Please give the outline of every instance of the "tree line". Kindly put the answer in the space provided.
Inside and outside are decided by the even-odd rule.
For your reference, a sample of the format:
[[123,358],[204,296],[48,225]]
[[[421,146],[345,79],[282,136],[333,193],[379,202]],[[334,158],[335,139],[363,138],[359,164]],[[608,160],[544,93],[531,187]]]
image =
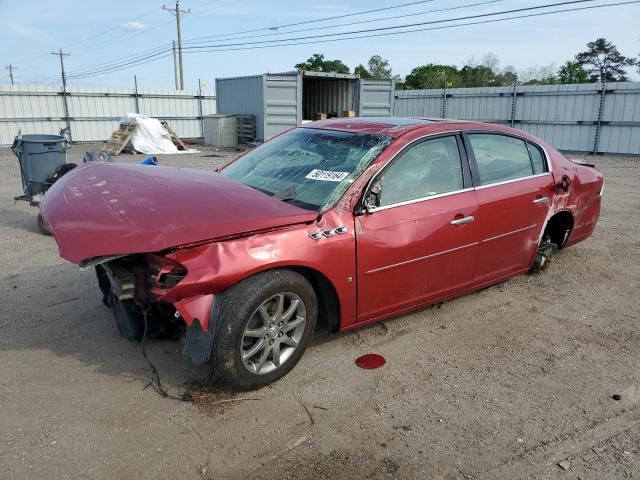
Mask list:
[[[627,69],[637,64],[640,74],[640,54],[638,59],[622,55],[615,45],[603,38],[587,43],[586,50],[577,54],[558,68],[553,65],[532,67],[517,72],[513,66],[500,67],[499,57],[491,53],[484,55],[478,62],[472,57],[462,66],[429,63],[416,67],[403,79],[398,75],[394,75],[389,61],[378,55],[373,55],[365,65],[360,64],[355,67],[353,73],[363,78],[381,79],[394,78],[398,89],[421,89],[467,87],[485,87],[508,86],[516,84],[526,85],[547,84],[568,84],[598,82],[620,82],[629,81]],[[323,54],[315,54],[304,62],[294,65],[297,70],[341,73],[346,74],[351,73],[348,65],[337,59],[326,59]]]

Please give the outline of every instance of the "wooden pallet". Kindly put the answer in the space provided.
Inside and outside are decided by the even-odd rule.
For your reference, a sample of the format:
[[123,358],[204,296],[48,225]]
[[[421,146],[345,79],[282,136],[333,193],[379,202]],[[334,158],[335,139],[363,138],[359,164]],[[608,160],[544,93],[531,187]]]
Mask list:
[[133,123],[120,123],[118,130],[114,131],[102,150],[107,152],[113,155],[117,155],[123,151],[130,141],[137,128],[137,124]]
[[160,122],[165,129],[170,135],[173,143],[177,148],[179,150],[185,150],[186,148],[184,144],[177,135],[176,133],[170,126],[167,121],[162,121]]

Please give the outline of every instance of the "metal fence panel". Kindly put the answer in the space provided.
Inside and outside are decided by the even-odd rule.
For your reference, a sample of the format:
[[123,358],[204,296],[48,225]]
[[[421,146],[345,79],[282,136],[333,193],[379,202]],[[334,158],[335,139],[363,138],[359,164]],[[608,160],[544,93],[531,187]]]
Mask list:
[[560,150],[605,153],[640,154],[640,82],[610,83],[604,86],[600,84],[548,85],[484,88],[464,88],[396,91],[395,116],[416,116],[473,120],[510,125],[540,137]]
[[[205,115],[216,112],[215,96],[203,91],[201,99],[197,91],[181,91],[154,89],[128,89],[69,87],[67,91],[67,99],[73,141],[98,142],[106,140],[117,127],[121,117],[129,113],[138,113],[168,121],[179,136],[186,138],[198,138],[202,136],[200,120],[200,101]],[[66,125],[62,91],[57,87],[52,87],[21,85],[0,85],[0,145],[10,145],[19,131],[24,134],[38,133],[47,134],[56,134]]]

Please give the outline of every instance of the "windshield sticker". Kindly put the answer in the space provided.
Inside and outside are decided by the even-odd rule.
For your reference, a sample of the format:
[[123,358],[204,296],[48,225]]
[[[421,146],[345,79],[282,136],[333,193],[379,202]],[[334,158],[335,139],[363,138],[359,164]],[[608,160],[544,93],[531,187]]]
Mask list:
[[305,176],[305,178],[315,180],[336,182],[340,182],[346,178],[349,174],[349,172],[327,171],[315,169]]

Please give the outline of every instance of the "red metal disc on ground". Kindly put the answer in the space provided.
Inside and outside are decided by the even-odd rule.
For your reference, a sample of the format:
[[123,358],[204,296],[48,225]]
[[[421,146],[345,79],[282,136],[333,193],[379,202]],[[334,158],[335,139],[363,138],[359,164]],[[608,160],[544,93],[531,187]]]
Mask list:
[[366,369],[375,369],[380,367],[384,365],[386,361],[384,357],[378,354],[366,354],[359,357],[355,360],[356,365],[361,368]]

